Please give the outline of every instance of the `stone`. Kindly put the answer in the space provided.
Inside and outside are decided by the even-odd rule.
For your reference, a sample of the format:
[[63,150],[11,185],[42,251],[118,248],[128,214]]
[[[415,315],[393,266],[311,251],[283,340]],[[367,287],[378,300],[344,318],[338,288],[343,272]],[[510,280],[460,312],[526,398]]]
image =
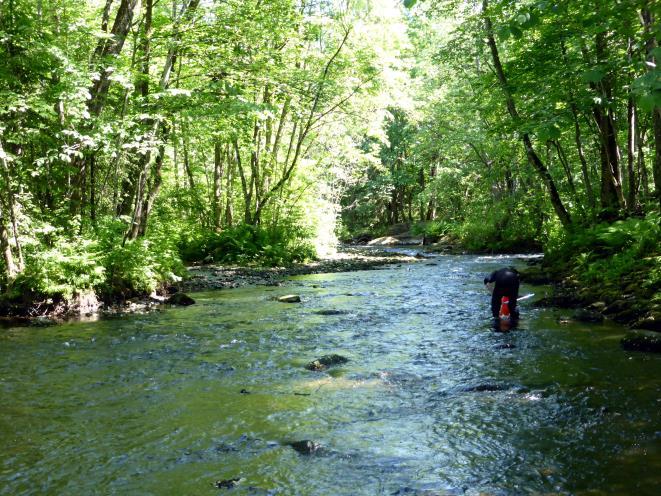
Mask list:
[[235,478],[231,479],[223,480],[218,480],[214,482],[213,486],[219,489],[231,489],[235,487],[241,483],[244,479],[242,478]]
[[277,299],[279,302],[288,303],[297,303],[301,302],[301,299],[299,295],[291,294],[290,295],[286,295],[278,297]]
[[609,314],[615,314],[620,313],[626,310],[630,307],[631,303],[625,300],[616,300],[605,308],[604,313]]
[[53,326],[58,324],[58,322],[52,319],[47,317],[40,316],[35,318],[30,321],[30,325],[36,327],[46,327]]
[[331,316],[336,315],[342,315],[348,313],[345,311],[333,309],[323,309],[325,310],[320,310],[316,312],[315,313],[319,315]]
[[657,319],[652,316],[644,318],[637,321],[633,326],[634,328],[658,332],[661,332],[661,319]]
[[601,301],[598,301],[591,304],[587,307],[587,309],[595,312],[602,312],[606,307],[607,306],[605,302]]
[[289,443],[287,444],[300,454],[309,455],[313,454],[319,451],[322,447],[322,445],[313,441],[307,440],[302,440]]
[[166,303],[173,305],[187,306],[192,305],[196,303],[194,299],[184,293],[178,292],[180,293],[176,293],[166,300]]
[[636,351],[661,353],[661,334],[653,331],[637,330],[633,330],[628,332],[621,341],[621,345],[625,351]]
[[603,321],[604,317],[600,313],[592,311],[585,309],[580,309],[573,314],[572,318],[577,321],[591,323],[599,323]]
[[385,236],[387,237],[382,237],[374,239],[368,242],[368,246],[393,246],[399,244],[399,239],[392,236]]
[[483,384],[475,386],[469,387],[463,389],[464,392],[488,392],[501,391],[510,389],[510,387],[506,385],[498,384]]
[[349,361],[346,357],[336,354],[331,354],[329,355],[325,355],[307,364],[305,368],[312,371],[319,371],[324,370],[329,367],[335,365],[347,363]]

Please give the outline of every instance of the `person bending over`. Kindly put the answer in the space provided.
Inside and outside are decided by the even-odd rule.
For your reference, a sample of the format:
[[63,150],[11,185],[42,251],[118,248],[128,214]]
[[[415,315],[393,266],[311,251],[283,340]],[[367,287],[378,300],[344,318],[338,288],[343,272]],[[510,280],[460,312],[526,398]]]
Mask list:
[[491,273],[488,277],[484,279],[484,283],[488,288],[492,290],[491,307],[492,313],[494,318],[499,318],[499,313],[501,305],[501,300],[503,296],[509,297],[509,308],[512,318],[518,318],[518,310],[516,309],[519,286],[519,275],[515,268],[502,268]]

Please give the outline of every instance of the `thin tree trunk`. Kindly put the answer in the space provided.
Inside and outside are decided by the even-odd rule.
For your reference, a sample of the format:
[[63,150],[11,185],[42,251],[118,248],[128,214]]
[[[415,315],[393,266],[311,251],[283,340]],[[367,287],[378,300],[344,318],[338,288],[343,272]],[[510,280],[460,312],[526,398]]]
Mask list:
[[[522,139],[528,160],[535,169],[546,186],[548,190],[553,208],[560,221],[564,227],[568,227],[572,221],[569,213],[566,209],[559,194],[554,181],[549,172],[535,151],[528,133],[522,133]],[[488,4],[488,0],[483,0],[483,12],[487,36],[487,40],[491,53],[498,80],[505,95],[507,108],[513,120],[518,123],[520,118],[516,109],[515,102],[510,90],[500,59],[493,31],[492,23],[490,18],[487,14]]]
[[[88,110],[91,118],[90,123],[84,131],[89,132],[93,129],[94,119],[100,115],[104,107],[107,94],[111,83],[110,78],[111,73],[108,69],[108,60],[112,57],[118,55],[121,51],[132,23],[134,13],[138,0],[121,0],[112,28],[110,32],[111,36],[100,40],[95,50],[93,58],[93,66],[98,64],[98,76],[92,84],[89,91],[90,97],[87,103]],[[91,159],[88,155],[84,156],[74,161],[74,165],[77,170],[73,181],[70,202],[70,213],[73,215],[81,213],[83,208],[82,201],[88,169],[88,164]],[[108,17],[102,17],[102,30],[107,29]],[[107,0],[104,16],[110,9],[110,0]],[[83,220],[81,214],[81,231],[83,226]]]
[[[5,278],[10,281],[18,274],[19,268],[15,263],[12,252],[11,246],[9,242],[9,234],[7,228],[7,222],[4,205],[4,198],[0,197],[0,248],[5,264]],[[3,182],[5,182],[5,189],[9,197],[11,197],[11,189],[6,172],[8,168],[7,159],[5,158],[5,154],[1,141],[0,144],[0,162],[3,172]]]
[[579,197],[577,192],[573,178],[573,174],[569,163],[565,153],[561,145],[558,140],[553,140],[552,142],[558,154],[558,158],[562,165],[565,172],[571,194],[577,204],[580,205]]
[[233,188],[234,162],[231,158],[231,153],[229,144],[226,144],[225,155],[227,159],[228,165],[228,171],[225,192],[226,201],[225,212],[225,225],[232,228],[233,222],[233,213],[232,204]]
[[581,131],[578,116],[577,108],[574,102],[571,103],[571,108],[574,121],[574,125],[575,131],[574,136],[578,154],[581,165],[581,170],[583,178],[583,182],[587,192],[589,206],[592,211],[596,208],[596,202],[594,193],[589,173],[588,165],[585,156],[582,143]]
[[[593,107],[593,115],[599,130],[601,168],[601,207],[607,211],[616,212],[625,205],[621,185],[621,176],[619,164],[619,151],[613,113],[610,108],[605,108],[595,103]],[[612,84],[610,75],[606,75],[598,84],[591,83],[591,87],[599,94],[602,102],[610,102],[612,95]],[[598,64],[607,62],[606,52],[607,46],[604,32],[598,32],[595,37],[595,51]]]
[[222,211],[221,200],[221,184],[223,172],[223,168],[222,145],[219,140],[214,143],[214,168],[213,191],[213,225],[218,230],[221,226],[221,215]]
[[251,198],[251,191],[249,191],[244,171],[242,165],[240,151],[238,141],[234,138],[233,145],[235,154],[236,166],[239,172],[240,176],[243,195],[244,203],[244,220],[246,224],[252,224],[251,208],[250,208],[252,199]]
[[[655,188],[655,194],[661,212],[661,107],[655,106],[652,117],[655,148],[655,153],[653,165],[653,176]],[[644,34],[646,42],[645,47],[648,59],[650,63],[648,70],[657,69],[658,58],[653,56],[655,48],[658,46],[657,40],[653,32],[656,20],[651,7],[647,6],[641,11],[641,17],[644,29]]]
[[636,209],[637,202],[636,198],[637,194],[637,183],[635,175],[635,156],[636,144],[635,140],[636,134],[636,108],[633,98],[630,96],[628,100],[627,113],[627,184],[628,188],[627,193],[627,204],[631,212]]

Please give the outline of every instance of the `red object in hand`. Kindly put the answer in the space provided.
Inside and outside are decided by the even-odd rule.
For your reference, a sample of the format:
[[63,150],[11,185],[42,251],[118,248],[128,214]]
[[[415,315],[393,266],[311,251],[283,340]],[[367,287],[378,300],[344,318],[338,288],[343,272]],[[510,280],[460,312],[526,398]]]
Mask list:
[[501,305],[499,315],[500,319],[504,319],[508,320],[510,319],[509,298],[505,296],[504,295],[501,299]]

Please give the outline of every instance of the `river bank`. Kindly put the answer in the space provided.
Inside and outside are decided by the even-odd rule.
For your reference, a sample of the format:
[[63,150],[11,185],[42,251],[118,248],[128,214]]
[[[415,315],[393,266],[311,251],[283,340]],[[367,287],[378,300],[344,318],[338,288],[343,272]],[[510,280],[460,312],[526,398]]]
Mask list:
[[51,325],[65,320],[79,318],[93,319],[105,315],[116,315],[157,311],[172,305],[186,305],[194,303],[194,299],[187,296],[186,292],[237,288],[252,285],[279,286],[288,277],[296,275],[374,270],[390,264],[398,264],[415,262],[426,257],[415,250],[395,251],[363,246],[359,247],[340,246],[336,253],[311,262],[296,264],[286,267],[270,267],[204,264],[187,267],[188,276],[149,295],[143,295],[125,299],[111,298],[105,300],[101,297],[89,292],[79,295],[70,302],[54,301],[32,301],[28,298],[18,303],[0,305],[0,319],[8,324],[23,323],[41,326]]
[[661,303],[658,299],[658,288],[648,282],[649,273],[645,270],[635,270],[618,280],[608,279],[599,284],[586,284],[579,270],[541,260],[539,264],[533,266],[522,272],[522,281],[532,284],[550,284],[554,291],[550,296],[538,301],[536,305],[580,310],[575,314],[579,320],[596,322],[606,318],[635,329],[661,332]]

